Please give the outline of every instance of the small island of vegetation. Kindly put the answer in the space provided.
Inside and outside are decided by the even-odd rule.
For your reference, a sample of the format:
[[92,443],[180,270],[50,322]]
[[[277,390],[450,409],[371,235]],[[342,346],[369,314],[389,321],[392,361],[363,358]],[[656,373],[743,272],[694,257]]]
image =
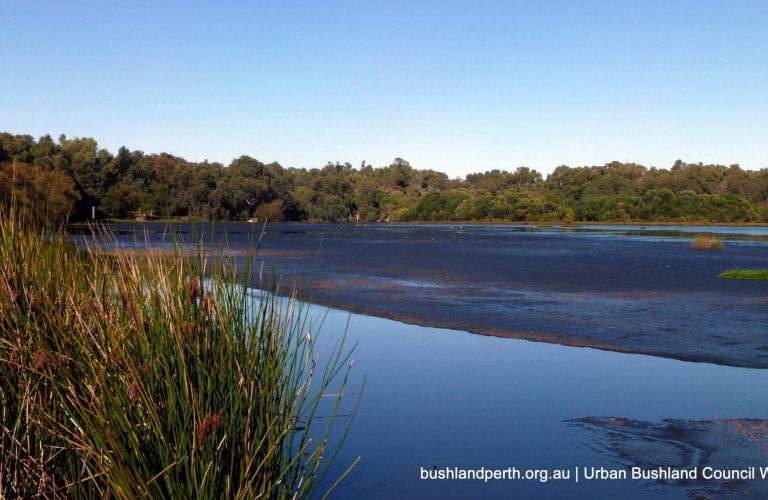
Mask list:
[[720,278],[732,279],[749,280],[768,280],[768,270],[742,269],[735,270],[729,270],[724,272],[719,275]]
[[708,234],[699,234],[694,237],[692,242],[691,247],[696,250],[721,250],[725,247],[722,239],[714,235]]

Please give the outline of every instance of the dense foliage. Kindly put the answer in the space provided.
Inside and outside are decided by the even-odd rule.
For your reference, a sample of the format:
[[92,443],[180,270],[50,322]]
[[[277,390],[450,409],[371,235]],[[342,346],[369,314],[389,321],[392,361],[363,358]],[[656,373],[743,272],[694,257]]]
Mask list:
[[354,169],[350,164],[329,163],[325,167],[309,169],[285,168],[277,163],[265,164],[245,155],[225,166],[218,163],[191,162],[169,154],[147,154],[122,148],[115,155],[99,147],[94,139],[60,137],[57,142],[47,135],[36,141],[31,136],[2,133],[0,137],[0,195],[7,204],[11,194],[46,219],[75,220],[89,218],[94,208],[98,217],[123,218],[142,216],[229,220],[262,219],[272,220],[451,221],[613,221],[768,222],[768,168],[750,172],[735,166],[688,164],[679,160],[669,169],[648,168],[639,164],[614,162],[602,166],[578,167],[559,166],[547,177],[523,166],[511,172],[497,170],[467,175],[465,179],[449,179],[445,173],[415,169],[399,157],[390,165],[378,169],[366,164]]
[[301,304],[270,292],[252,294],[247,287],[251,265],[237,266],[222,255],[185,251],[182,244],[170,251],[116,252],[109,254],[93,246],[87,251],[78,251],[59,233],[37,231],[11,211],[0,217],[0,498],[305,498],[316,493],[343,439],[329,433],[348,430],[350,418],[337,419],[350,367],[342,344],[316,348],[317,331]]

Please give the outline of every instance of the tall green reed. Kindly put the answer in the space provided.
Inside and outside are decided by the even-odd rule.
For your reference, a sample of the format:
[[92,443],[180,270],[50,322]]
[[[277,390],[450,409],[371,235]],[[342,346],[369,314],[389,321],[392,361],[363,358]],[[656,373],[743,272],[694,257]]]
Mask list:
[[[251,280],[252,258],[239,267],[221,251],[210,254],[200,245],[191,253],[181,244],[167,251],[107,251],[99,243],[77,250],[60,231],[37,230],[12,211],[0,219],[0,496],[97,497],[283,498],[309,496],[315,492],[341,444],[330,439],[335,426],[349,427],[351,419],[339,415],[351,365],[342,341],[320,357],[304,306],[292,297],[284,298],[275,281],[267,292],[255,294],[246,286]],[[331,393],[334,405],[320,404]]]

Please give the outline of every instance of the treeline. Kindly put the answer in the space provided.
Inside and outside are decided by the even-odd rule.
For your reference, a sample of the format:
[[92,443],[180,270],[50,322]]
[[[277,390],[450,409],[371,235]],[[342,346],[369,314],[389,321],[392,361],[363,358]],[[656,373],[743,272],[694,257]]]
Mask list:
[[234,220],[389,221],[573,221],[768,222],[768,168],[750,172],[735,166],[688,164],[679,160],[669,169],[647,168],[639,164],[614,162],[601,166],[577,167],[559,166],[548,177],[523,166],[512,172],[495,170],[467,175],[465,179],[451,179],[442,172],[415,169],[399,157],[390,165],[377,168],[363,163],[358,169],[347,163],[328,163],[325,167],[308,169],[286,168],[277,163],[265,164],[246,155],[234,160],[227,166],[209,162],[191,162],[169,154],[146,154],[123,147],[115,154],[99,148],[95,139],[42,136],[38,141],[29,135],[0,134],[0,202],[6,207],[12,197],[43,219],[56,221],[88,219],[94,211],[98,218],[168,217],[197,219]]

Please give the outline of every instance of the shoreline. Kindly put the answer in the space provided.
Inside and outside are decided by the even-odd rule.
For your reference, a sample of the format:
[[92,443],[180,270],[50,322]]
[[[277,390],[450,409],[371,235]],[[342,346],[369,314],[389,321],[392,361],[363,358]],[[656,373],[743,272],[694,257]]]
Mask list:
[[298,293],[297,298],[302,301],[311,304],[338,310],[353,314],[379,318],[395,321],[408,325],[421,327],[455,331],[478,336],[517,340],[558,345],[566,347],[595,349],[601,351],[648,356],[675,360],[680,362],[709,364],[736,368],[759,369],[768,369],[768,363],[759,363],[746,360],[742,361],[735,361],[725,356],[712,356],[676,353],[671,351],[625,347],[600,343],[597,338],[592,341],[585,339],[577,339],[555,334],[526,332],[505,331],[491,328],[485,328],[468,325],[459,325],[436,320],[432,321],[411,315],[401,315],[359,305],[342,304],[332,301],[316,300]]
[[405,221],[383,222],[376,221],[364,222],[358,222],[300,221],[262,221],[258,222],[218,220],[214,221],[204,220],[160,219],[146,221],[127,219],[125,220],[110,220],[80,221],[67,224],[67,227],[75,228],[88,227],[94,224],[143,224],[203,224],[207,225],[228,224],[243,224],[257,227],[284,224],[306,224],[320,227],[325,226],[339,225],[348,227],[363,226],[432,226],[459,225],[477,226],[490,225],[562,227],[605,226],[618,226],[622,227],[637,226],[653,226],[708,227],[768,227],[768,222],[701,222],[679,221]]
[[[459,231],[438,227],[399,226],[390,232],[383,227],[273,225],[262,239],[253,269],[267,269],[285,284],[298,283],[300,299],[350,312],[391,319],[414,325],[464,331],[474,334],[525,340],[745,368],[768,368],[768,344],[763,331],[768,321],[768,288],[765,281],[723,280],[717,276],[725,270],[737,268],[768,268],[768,256],[762,243],[729,243],[724,251],[704,252],[692,249],[689,238],[635,238],[596,229],[576,232],[550,231],[487,230],[475,225]],[[206,234],[206,258],[216,257],[219,244],[229,244],[223,255],[235,259],[235,266],[252,257],[252,235],[236,224],[219,226],[213,234]],[[155,248],[167,246],[171,238],[164,232],[150,232],[148,243]],[[132,233],[147,225],[122,225],[121,240],[129,242]],[[191,224],[174,228],[173,232],[195,234]],[[138,255],[146,250],[134,247],[127,251]],[[258,276],[249,285],[259,287]],[[172,250],[152,250],[161,254]]]

